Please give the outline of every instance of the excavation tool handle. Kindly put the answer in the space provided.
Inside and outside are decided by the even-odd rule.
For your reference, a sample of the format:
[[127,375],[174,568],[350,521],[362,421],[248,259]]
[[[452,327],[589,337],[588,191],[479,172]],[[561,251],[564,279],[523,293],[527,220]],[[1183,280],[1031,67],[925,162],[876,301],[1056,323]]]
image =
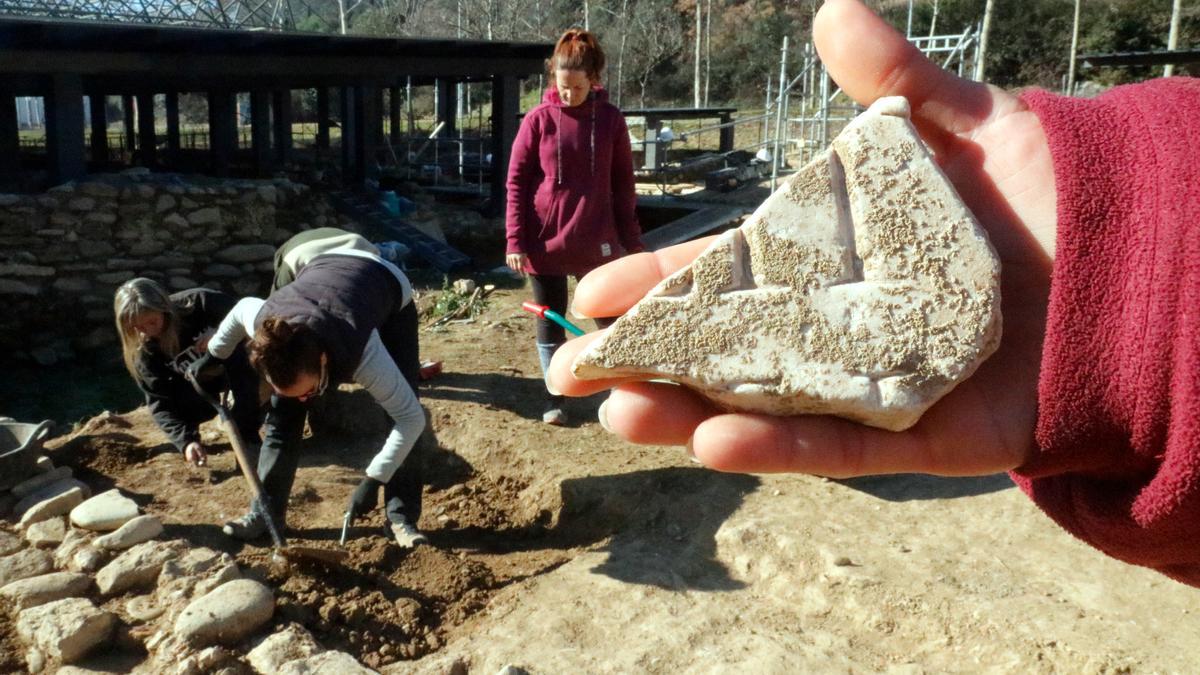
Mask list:
[[348,510],[345,515],[339,541],[340,545],[344,546],[346,542],[348,530],[352,521],[352,512]]
[[527,301],[522,303],[522,308],[526,311],[532,313],[540,318],[550,320],[577,336],[581,336],[585,334],[583,330],[568,320],[560,314],[550,309],[546,306]]
[[225,407],[199,384],[190,370],[184,375],[199,395],[215,408],[221,425],[233,449],[239,467],[252,491],[256,507],[265,521],[274,546],[278,549],[284,549],[284,543],[271,514],[261,482],[250,464],[243,440]]

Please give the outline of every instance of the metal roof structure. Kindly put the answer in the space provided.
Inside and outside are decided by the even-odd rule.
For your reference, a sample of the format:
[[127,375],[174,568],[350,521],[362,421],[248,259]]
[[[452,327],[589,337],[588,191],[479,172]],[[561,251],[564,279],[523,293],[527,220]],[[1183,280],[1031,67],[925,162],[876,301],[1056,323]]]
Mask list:
[[312,16],[321,16],[307,0],[0,0],[0,14],[43,17],[53,19],[75,19],[230,28],[262,28],[278,30],[294,29],[298,22]]
[[[184,92],[208,96],[211,172],[223,176],[233,159],[242,156],[238,148],[235,104],[237,93],[250,93],[254,165],[264,174],[286,161],[291,150],[290,89],[316,89],[323,142],[328,148],[331,93],[339,93],[343,173],[352,180],[364,177],[383,142],[382,120],[390,114],[394,134],[399,113],[397,92],[406,85],[437,85],[439,118],[454,128],[455,84],[467,81],[491,83],[492,197],[502,202],[504,174],[518,122],[519,79],[542,72],[552,44],[434,39],[400,39],[287,32],[194,28],[158,25],[0,16],[0,173],[20,171],[20,144],[14,104],[2,105],[2,97],[41,96],[46,102],[47,168],[52,180],[69,180],[87,172],[87,159],[106,156],[104,96],[125,97],[127,136],[134,136],[135,107],[138,162],[145,166],[169,168],[180,153],[178,96]],[[153,119],[156,96],[166,96],[167,133],[164,144]],[[92,137],[90,149],[84,147],[84,96],[89,97]],[[383,90],[391,90],[391,111],[383,111]]]

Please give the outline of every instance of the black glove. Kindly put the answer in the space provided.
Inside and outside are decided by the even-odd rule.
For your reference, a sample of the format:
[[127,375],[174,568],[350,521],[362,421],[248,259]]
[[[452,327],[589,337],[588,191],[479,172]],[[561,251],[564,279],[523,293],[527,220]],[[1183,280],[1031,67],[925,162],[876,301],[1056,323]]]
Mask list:
[[350,515],[351,520],[366,514],[378,505],[378,492],[383,483],[376,479],[366,476],[352,494],[347,510]]
[[221,360],[216,358],[211,352],[206,351],[190,363],[187,367],[186,372],[186,376],[193,381],[198,381],[203,371],[211,366],[215,364],[222,364]]

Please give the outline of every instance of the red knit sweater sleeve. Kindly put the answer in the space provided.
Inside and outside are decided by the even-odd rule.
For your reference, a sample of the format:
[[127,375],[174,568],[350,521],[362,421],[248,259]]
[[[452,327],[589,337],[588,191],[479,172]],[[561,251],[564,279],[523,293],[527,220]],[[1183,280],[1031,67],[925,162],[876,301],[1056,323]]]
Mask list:
[[1019,486],[1064,529],[1115,558],[1156,569],[1184,583],[1200,586],[1200,162],[1200,79],[1174,78],[1117,88],[1093,100],[1065,98],[1038,91],[1022,96],[1041,121],[1053,154],[1058,203],[1057,246],[1040,380],[1036,455],[1012,473]]

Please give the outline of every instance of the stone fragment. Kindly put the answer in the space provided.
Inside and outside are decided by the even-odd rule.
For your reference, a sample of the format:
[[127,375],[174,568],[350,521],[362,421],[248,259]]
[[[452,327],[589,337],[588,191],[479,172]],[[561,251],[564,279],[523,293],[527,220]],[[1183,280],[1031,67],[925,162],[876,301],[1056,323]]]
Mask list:
[[156,602],[153,596],[144,595],[134,597],[127,602],[125,606],[126,613],[135,621],[144,622],[150,621],[162,615],[167,608]]
[[36,466],[37,470],[43,473],[53,471],[55,468],[49,457],[43,456],[39,456],[36,462]]
[[278,672],[285,663],[296,660],[302,660],[322,651],[321,647],[307,630],[297,624],[289,624],[286,628],[263,639],[246,655],[246,660],[255,671],[264,675],[272,675]]
[[163,527],[160,520],[156,516],[150,515],[141,515],[130,520],[115,531],[97,538],[93,544],[100,549],[116,550],[125,549],[137,544],[153,539],[163,532]]
[[220,209],[216,207],[207,207],[193,211],[187,215],[187,219],[190,224],[194,226],[217,225],[221,224],[222,220],[222,215]]
[[53,570],[53,559],[49,552],[38,549],[23,549],[0,559],[0,587],[19,580],[44,574]]
[[29,526],[25,532],[25,537],[32,546],[40,548],[54,548],[61,544],[65,537],[67,529],[65,518],[60,516],[42,521]]
[[224,248],[216,254],[216,258],[222,262],[236,264],[266,260],[271,260],[275,252],[275,247],[269,244],[240,244]]
[[116,595],[132,588],[149,586],[157,579],[165,562],[177,558],[184,545],[179,540],[166,542],[149,541],[135,546],[123,552],[100,570],[96,575],[97,586],[103,595]]
[[116,617],[110,613],[97,608],[88,600],[81,598],[66,598],[20,611],[17,620],[17,633],[26,644],[37,648],[52,659],[65,663],[76,662],[95,648],[108,640],[116,623]]
[[1000,266],[985,233],[935,163],[910,124],[908,101],[896,97],[880,99],[841,132],[827,152],[790,178],[737,229],[721,235],[687,267],[666,278],[615,323],[609,331],[576,358],[572,369],[582,379],[621,376],[673,379],[688,386],[727,409],[775,414],[831,414],[889,430],[907,429],[942,396],[970,375],[997,348],[1000,338]]
[[91,573],[101,568],[105,563],[107,559],[103,552],[89,545],[78,550],[72,557],[67,567],[72,571]]
[[121,494],[119,490],[114,488],[91,498],[75,507],[70,514],[70,520],[74,526],[95,531],[109,531],[117,529],[139,515],[137,503]]
[[174,623],[174,635],[194,645],[201,646],[217,643],[232,644],[246,637],[269,620],[274,612],[275,602],[271,590],[259,582],[247,579],[238,579],[222,585],[211,592],[192,601]]
[[93,583],[91,577],[85,574],[70,572],[53,572],[14,581],[0,588],[0,595],[12,603],[12,606],[19,610],[70,597],[77,597],[85,595]]
[[23,545],[21,538],[15,534],[0,530],[0,556],[5,556],[15,552],[21,549]]
[[19,518],[32,507],[40,503],[69,491],[74,488],[78,488],[81,493],[81,501],[91,496],[90,488],[79,480],[71,478],[55,481],[20,499],[12,510],[13,515]]
[[306,658],[285,663],[278,671],[279,675],[372,675],[378,672],[362,666],[353,656],[344,652],[334,651],[327,651]]
[[[79,487],[72,487],[66,491],[32,505],[22,513],[18,526],[23,529],[35,523],[51,518],[69,513],[74,507],[83,502],[84,497],[83,492]],[[20,503],[16,510],[20,511]]]
[[70,467],[62,466],[43,473],[38,474],[21,482],[14,486],[11,491],[17,498],[24,498],[36,492],[49,484],[73,477],[72,471]]

